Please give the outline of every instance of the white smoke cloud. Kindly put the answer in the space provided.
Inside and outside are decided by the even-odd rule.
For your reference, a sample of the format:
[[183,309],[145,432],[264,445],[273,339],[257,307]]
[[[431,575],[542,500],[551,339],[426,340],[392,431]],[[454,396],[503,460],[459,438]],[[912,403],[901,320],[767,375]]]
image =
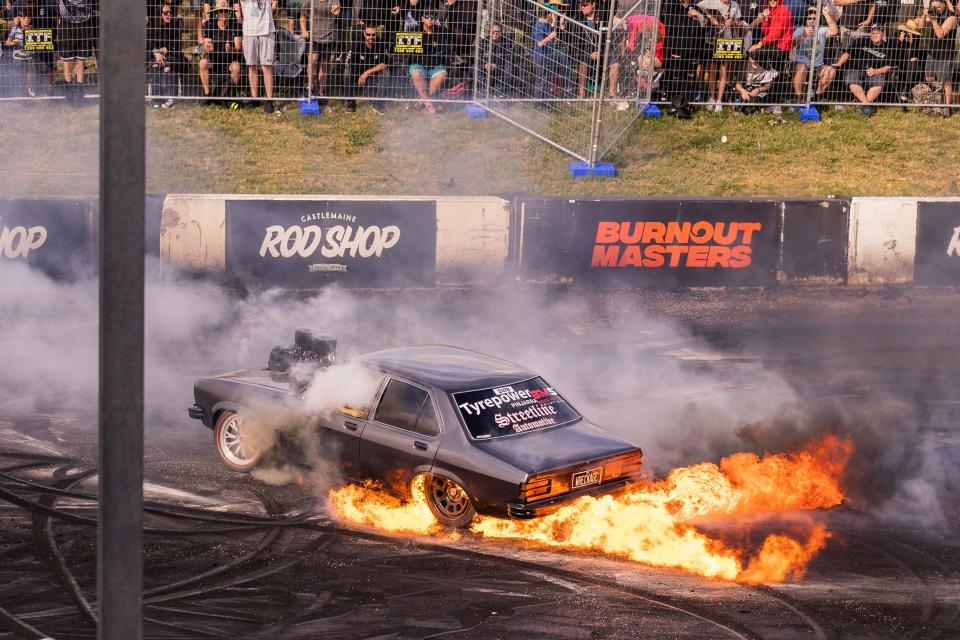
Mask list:
[[[810,401],[757,358],[716,349],[673,321],[652,318],[636,308],[636,295],[564,293],[562,289],[524,286],[479,290],[456,289],[350,292],[333,286],[307,298],[272,289],[238,298],[209,283],[177,277],[165,267],[165,280],[151,267],[146,296],[147,447],[169,456],[211,437],[186,417],[195,377],[265,365],[272,345],[290,345],[295,327],[337,335],[340,364],[317,373],[304,395],[307,421],[278,412],[270,422],[270,433],[301,433],[314,473],[292,468],[281,460],[259,472],[265,482],[298,481],[304,474],[319,487],[338,475],[321,450],[310,450],[309,422],[347,406],[363,409],[373,396],[376,380],[363,375],[350,358],[363,352],[406,344],[445,343],[508,359],[538,372],[560,390],[588,419],[644,448],[646,464],[656,472],[745,449],[779,451],[831,429],[853,435],[858,447],[853,468],[857,505],[889,520],[921,511],[930,525],[942,521],[940,505],[948,473],[925,439],[926,418],[911,404],[867,398],[861,405]],[[79,411],[95,417],[97,366],[97,289],[95,281],[56,282],[17,263],[1,262],[0,287],[6,301],[0,308],[0,410],[17,425],[14,415],[39,411]],[[64,436],[90,439],[95,419],[71,423],[86,432]]]

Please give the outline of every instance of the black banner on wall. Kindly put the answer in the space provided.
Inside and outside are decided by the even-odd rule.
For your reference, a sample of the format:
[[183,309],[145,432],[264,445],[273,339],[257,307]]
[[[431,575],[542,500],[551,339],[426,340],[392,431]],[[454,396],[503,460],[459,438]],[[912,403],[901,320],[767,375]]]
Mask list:
[[780,231],[780,206],[779,202],[715,200],[684,201],[678,200],[612,200],[608,201],[578,201],[576,206],[574,261],[576,282],[611,286],[622,285],[666,287],[702,286],[771,286],[776,284]]
[[786,280],[805,280],[845,282],[847,270],[847,255],[850,200],[825,199],[821,200],[784,201],[784,210],[781,255],[781,268]]
[[922,202],[918,202],[916,251],[914,267],[914,282],[918,284],[960,284],[960,202]]
[[95,247],[89,230],[88,200],[22,198],[0,199],[0,262],[19,262],[27,264],[57,278],[70,279],[93,273],[96,267]]
[[433,201],[273,200],[234,200],[226,202],[226,270],[246,284],[298,288],[315,288],[334,283],[360,287],[400,286],[433,286],[436,279],[436,205]]

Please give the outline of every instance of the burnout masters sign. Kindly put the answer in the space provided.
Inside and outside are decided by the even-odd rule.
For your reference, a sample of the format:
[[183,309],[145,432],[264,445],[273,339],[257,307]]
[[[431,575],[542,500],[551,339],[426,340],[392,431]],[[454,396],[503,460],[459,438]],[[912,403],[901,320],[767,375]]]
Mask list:
[[777,202],[739,202],[719,200],[684,201],[631,200],[613,201],[578,201],[574,218],[575,232],[574,257],[577,268],[574,278],[581,282],[605,285],[622,284],[665,287],[684,286],[768,286],[776,284],[779,238],[780,207]]

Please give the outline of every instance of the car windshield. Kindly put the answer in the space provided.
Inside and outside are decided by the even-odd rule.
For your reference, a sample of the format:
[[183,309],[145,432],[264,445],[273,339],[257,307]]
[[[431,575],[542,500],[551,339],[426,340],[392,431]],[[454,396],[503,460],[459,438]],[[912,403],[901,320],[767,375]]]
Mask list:
[[475,439],[486,439],[519,434],[558,426],[580,419],[581,415],[541,378],[537,377],[510,385],[453,394],[454,401],[469,432]]

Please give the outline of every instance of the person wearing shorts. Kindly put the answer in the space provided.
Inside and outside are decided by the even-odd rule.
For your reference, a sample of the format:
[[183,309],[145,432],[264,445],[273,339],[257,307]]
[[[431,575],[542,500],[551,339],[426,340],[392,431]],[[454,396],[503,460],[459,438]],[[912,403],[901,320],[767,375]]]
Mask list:
[[210,97],[215,87],[221,88],[220,93],[230,97],[236,97],[239,93],[241,71],[240,54],[242,47],[242,38],[240,28],[235,19],[233,9],[219,4],[211,11],[209,23],[203,42],[201,59],[199,63],[199,73],[204,97]]
[[[315,80],[310,89],[313,96],[324,96],[330,60],[335,52],[337,41],[336,19],[342,10],[339,0],[309,0],[299,17],[301,36],[313,42],[312,51],[309,56],[308,71],[308,78]],[[308,31],[308,16],[310,22]]]
[[448,76],[447,65],[450,51],[445,31],[436,24],[436,14],[426,11],[421,14],[423,53],[412,56],[407,70],[414,88],[420,100],[414,107],[419,110],[425,110],[430,114],[443,110],[442,105],[434,105],[432,99],[443,86]]
[[869,38],[862,38],[855,41],[847,53],[849,57],[844,75],[844,80],[853,95],[863,105],[858,110],[866,115],[872,115],[875,107],[869,106],[876,101],[882,92],[886,82],[887,74],[892,68],[894,53],[885,40],[885,26],[874,23],[869,30]]
[[[836,70],[833,66],[824,63],[827,38],[839,37],[839,26],[827,5],[821,10],[828,26],[818,26],[818,14],[817,7],[810,7],[807,12],[805,25],[797,28],[793,34],[793,45],[792,55],[795,66],[793,81],[793,90],[798,102],[803,102],[806,97],[809,74],[812,67],[817,81],[815,87],[815,101],[822,101],[827,90],[836,77]],[[815,59],[811,59],[815,50]]]
[[235,9],[242,19],[242,43],[244,59],[248,69],[248,78],[251,98],[255,99],[259,98],[259,73],[263,74],[264,91],[266,98],[264,109],[266,113],[274,113],[272,68],[276,44],[275,25],[273,16],[276,0],[238,0],[235,4]]
[[946,6],[945,0],[931,0],[928,9],[924,11],[923,18],[924,24],[930,25],[932,33],[929,42],[929,49],[925,66],[925,75],[928,82],[942,82],[945,105],[941,113],[945,117],[950,117],[953,91],[953,76],[956,69],[957,48],[956,41],[957,16],[955,12]]
[[59,57],[63,64],[65,87],[65,97],[68,102],[75,105],[82,104],[85,63],[93,55],[97,33],[91,0],[59,0],[60,27],[57,33]]

